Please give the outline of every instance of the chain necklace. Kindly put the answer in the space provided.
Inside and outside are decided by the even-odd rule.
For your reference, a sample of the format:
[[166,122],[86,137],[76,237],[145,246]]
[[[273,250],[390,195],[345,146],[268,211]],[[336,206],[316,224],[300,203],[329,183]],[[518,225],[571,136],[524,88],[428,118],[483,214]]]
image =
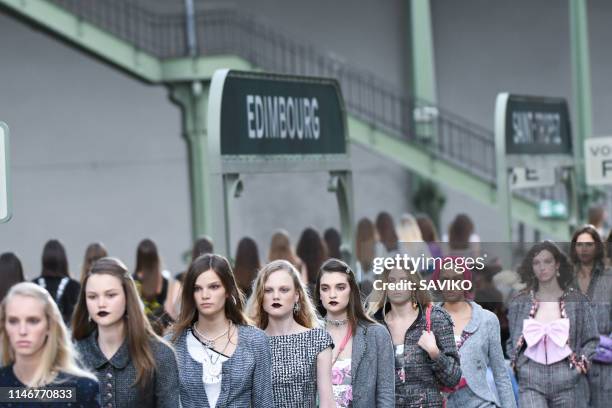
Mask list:
[[219,339],[227,334],[228,334],[229,330],[231,327],[231,322],[230,320],[230,324],[226,330],[221,334],[213,339],[210,339],[203,335],[197,328],[197,322],[193,325],[192,329],[197,333],[197,336],[202,344],[209,348],[214,348],[215,342]]
[[[213,343],[221,337],[227,334],[228,336],[227,340],[223,349],[219,352],[212,347],[207,344],[205,340],[212,341],[208,339],[201,339],[201,333],[196,329],[194,324],[195,333],[197,333],[196,338],[199,340],[203,347],[205,358],[209,364],[206,364],[207,373],[211,376],[218,379],[220,377],[222,370],[222,364],[217,365],[219,360],[226,350],[228,346],[231,341],[231,337],[234,333],[233,326],[231,320],[228,328],[224,333],[212,340]],[[215,359],[210,353],[217,354]]]
[[341,320],[337,320],[329,319],[326,317],[324,318],[325,322],[333,326],[338,327],[345,325],[348,322],[348,318],[343,319]]

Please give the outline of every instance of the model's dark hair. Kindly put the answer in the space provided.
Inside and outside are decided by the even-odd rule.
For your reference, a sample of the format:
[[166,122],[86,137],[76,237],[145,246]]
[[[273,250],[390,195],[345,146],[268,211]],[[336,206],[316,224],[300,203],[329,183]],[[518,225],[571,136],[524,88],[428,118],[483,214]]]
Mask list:
[[306,266],[308,277],[308,283],[313,284],[316,280],[319,269],[322,264],[327,257],[327,249],[325,244],[318,232],[313,228],[309,227],[304,229],[299,239],[296,252],[298,256],[302,259]]
[[342,239],[340,233],[334,228],[329,228],[324,231],[324,240],[326,244],[328,257],[333,258],[340,259],[342,258],[341,253],[341,249]]
[[110,275],[120,280],[126,300],[125,321],[127,343],[130,357],[134,364],[136,371],[135,383],[142,389],[153,379],[157,365],[150,340],[166,343],[154,331],[142,308],[136,285],[127,268],[118,258],[104,257],[94,262],[90,270],[87,274],[81,286],[78,301],[73,315],[72,326],[72,334],[74,339],[78,341],[87,338],[97,327],[96,323],[91,320],[87,309],[86,296],[87,283],[93,275]]
[[429,216],[424,214],[421,214],[416,217],[416,220],[422,235],[424,241],[429,243],[432,242],[436,242],[439,240],[435,225]]
[[314,295],[314,302],[320,315],[325,316],[327,312],[322,303],[320,293],[321,283],[321,279],[324,274],[336,272],[341,273],[346,276],[350,290],[349,302],[347,308],[347,317],[354,333],[359,323],[375,323],[367,314],[364,309],[361,299],[359,287],[353,270],[344,262],[338,259],[330,258],[321,265],[316,281]]
[[376,219],[376,229],[378,233],[380,241],[382,242],[388,252],[397,250],[398,246],[398,236],[396,232],[395,225],[392,216],[388,213],[383,211],[379,213]]
[[12,286],[25,280],[24,277],[22,265],[18,257],[13,252],[7,252],[0,255],[0,301],[2,301]]
[[538,291],[538,281],[533,271],[533,259],[541,252],[545,250],[549,252],[553,255],[555,262],[559,263],[559,275],[557,279],[560,287],[564,290],[568,288],[573,280],[572,268],[567,256],[558,248],[556,244],[551,241],[546,240],[535,244],[530,248],[518,269],[519,276],[521,277],[521,281],[527,285],[525,289],[527,291],[531,290]]
[[144,299],[149,301],[155,298],[157,294],[157,290],[161,273],[161,263],[156,245],[151,239],[144,239],[139,244],[137,248],[136,263],[135,273],[141,282],[141,294]]
[[214,252],[214,248],[212,240],[208,237],[204,236],[206,237],[201,237],[196,240],[193,244],[192,248],[191,259],[192,261],[200,256],[205,254],[209,254]]
[[373,223],[367,218],[363,218],[357,223],[355,256],[361,265],[362,270],[367,271],[371,269],[376,253],[376,247],[375,228]]
[[44,277],[69,277],[67,256],[64,247],[58,240],[53,239],[48,241],[43,248],[42,261],[42,271],[41,275]]
[[108,256],[107,250],[103,244],[99,242],[95,242],[90,244],[86,249],[82,266],[80,280],[81,286],[85,278],[92,266],[95,261],[104,257]]
[[580,228],[573,234],[570,246],[570,259],[573,264],[576,265],[580,263],[580,261],[577,254],[576,247],[578,237],[583,234],[588,234],[592,238],[594,242],[595,248],[594,262],[602,262],[605,256],[604,250],[604,246],[601,237],[596,229],[593,225],[588,224]]
[[256,242],[249,237],[244,237],[239,241],[236,253],[235,259],[234,274],[239,287],[248,296],[251,292],[251,287],[252,283],[256,277],[258,272],[261,267],[258,248]]
[[469,240],[471,235],[474,231],[474,225],[470,217],[466,214],[458,214],[455,218],[451,224],[449,228],[449,247],[452,249],[469,249]]
[[198,319],[198,312],[194,297],[195,287],[195,282],[202,273],[212,270],[219,278],[226,292],[227,296],[225,303],[225,316],[236,325],[248,325],[248,320],[244,313],[244,296],[238,286],[233,272],[229,262],[225,257],[215,254],[204,254],[195,259],[191,264],[183,280],[183,288],[181,296],[181,309],[177,319],[171,330],[173,334],[173,342],[188,328],[192,326]]

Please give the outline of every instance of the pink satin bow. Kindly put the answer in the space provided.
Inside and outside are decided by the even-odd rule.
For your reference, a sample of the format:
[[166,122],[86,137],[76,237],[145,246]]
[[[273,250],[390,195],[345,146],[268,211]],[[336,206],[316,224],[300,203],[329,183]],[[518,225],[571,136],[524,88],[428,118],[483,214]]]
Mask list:
[[568,345],[570,323],[568,318],[562,318],[547,323],[543,323],[531,318],[524,320],[523,329],[523,335],[528,347],[525,351],[525,355],[531,359],[542,364],[548,365],[563,360],[571,354],[571,350]]

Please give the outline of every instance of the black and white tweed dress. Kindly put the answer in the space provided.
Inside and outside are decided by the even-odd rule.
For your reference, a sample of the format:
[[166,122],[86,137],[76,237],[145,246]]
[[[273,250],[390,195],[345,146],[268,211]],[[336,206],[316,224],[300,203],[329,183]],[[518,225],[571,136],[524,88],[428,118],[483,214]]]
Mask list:
[[316,328],[300,333],[269,337],[272,357],[272,382],[275,408],[310,408],[316,406],[317,385],[316,366],[317,357],[319,353],[329,347],[333,347],[333,341],[330,335],[324,329]]

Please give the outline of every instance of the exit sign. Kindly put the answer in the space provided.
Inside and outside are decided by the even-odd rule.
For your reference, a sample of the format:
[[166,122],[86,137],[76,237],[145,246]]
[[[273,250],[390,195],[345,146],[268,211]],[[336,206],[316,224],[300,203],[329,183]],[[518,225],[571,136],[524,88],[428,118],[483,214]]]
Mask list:
[[568,214],[566,205],[562,202],[557,200],[542,200],[539,204],[539,215],[541,218],[554,219],[562,219],[567,218]]

